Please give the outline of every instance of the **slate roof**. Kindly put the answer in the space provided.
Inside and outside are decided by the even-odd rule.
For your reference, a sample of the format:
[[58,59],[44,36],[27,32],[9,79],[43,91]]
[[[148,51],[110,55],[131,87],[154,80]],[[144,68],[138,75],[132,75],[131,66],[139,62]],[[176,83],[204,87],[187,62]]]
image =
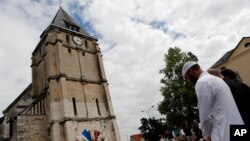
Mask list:
[[[239,46],[242,41],[247,38],[250,38],[248,37],[243,37],[240,41],[236,46],[236,47],[229,51],[224,54],[216,63],[211,66],[211,68],[214,68],[223,63],[227,61],[233,53]],[[250,43],[247,43],[243,46],[246,46]]]
[[[20,99],[24,96],[28,94],[30,94],[29,91],[31,92],[32,90],[31,91],[32,87],[32,83],[28,85],[26,89],[25,87],[25,90],[11,103],[3,112],[3,114],[7,112],[18,102],[19,102]],[[30,97],[31,99],[31,94]]]
[[225,53],[214,65],[213,64],[211,68],[214,68],[219,65],[227,61],[230,56],[231,56],[235,49],[235,48]]
[[57,25],[61,27],[65,27],[66,29],[66,25],[65,22],[69,23],[70,24],[75,26],[80,27],[80,25],[76,23],[72,17],[68,15],[62,7],[60,7],[58,11],[57,12],[57,13],[52,21],[52,25],[53,24]]
[[[85,29],[78,24],[62,7],[60,7],[55,16],[50,25],[56,26],[64,29],[70,30],[74,32],[77,32],[79,34],[86,35],[84,36],[90,37],[94,39],[95,39],[94,37],[87,33]],[[74,26],[80,29],[79,32],[72,30],[68,28],[68,25],[73,26]],[[50,26],[42,33],[41,37],[45,34]]]

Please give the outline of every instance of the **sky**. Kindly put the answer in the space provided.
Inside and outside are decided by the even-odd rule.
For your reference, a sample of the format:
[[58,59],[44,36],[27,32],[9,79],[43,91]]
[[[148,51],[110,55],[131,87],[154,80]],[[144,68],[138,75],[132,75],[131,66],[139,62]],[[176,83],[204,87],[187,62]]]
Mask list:
[[40,40],[40,36],[43,31],[51,22],[60,6],[79,22],[85,30],[98,39],[99,46],[102,51],[104,66],[109,85],[109,89],[122,141],[127,141],[130,135],[139,133],[140,121],[142,117],[154,117],[158,118],[165,117],[156,110],[158,105],[163,99],[159,90],[161,86],[160,79],[164,76],[158,72],[164,67],[164,55],[170,47],[178,47],[185,51],[189,51],[195,54],[199,58],[199,63],[204,70],[211,66],[228,51],[235,47],[242,38],[250,35],[250,28],[249,24],[250,20],[250,1],[246,0],[211,0],[207,1],[195,0],[62,0],[61,2],[58,0],[0,0],[0,97],[0,110],[3,111],[31,82],[31,54]]

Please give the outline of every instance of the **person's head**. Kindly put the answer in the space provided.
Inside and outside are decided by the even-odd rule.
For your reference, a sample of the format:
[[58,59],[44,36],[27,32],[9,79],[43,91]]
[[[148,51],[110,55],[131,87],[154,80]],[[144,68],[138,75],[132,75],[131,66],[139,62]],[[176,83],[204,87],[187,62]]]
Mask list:
[[201,68],[200,67],[197,63],[198,62],[191,61],[186,62],[183,66],[182,70],[182,74],[184,78],[187,82],[189,84],[195,86],[196,83],[199,77],[202,72]]
[[220,72],[218,69],[209,69],[207,70],[209,74],[210,72],[210,74],[221,78],[224,79],[224,77]]
[[223,69],[221,72],[221,73],[224,77],[225,79],[234,80],[235,81],[237,77],[236,76],[235,72],[233,70],[229,69]]

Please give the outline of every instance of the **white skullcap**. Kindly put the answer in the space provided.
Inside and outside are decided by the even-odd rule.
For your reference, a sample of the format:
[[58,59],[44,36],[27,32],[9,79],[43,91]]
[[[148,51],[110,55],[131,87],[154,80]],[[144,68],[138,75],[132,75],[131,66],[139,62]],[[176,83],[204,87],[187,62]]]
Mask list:
[[185,77],[185,75],[189,69],[193,66],[197,64],[198,63],[193,61],[189,61],[187,62],[183,65],[182,72],[183,77]]

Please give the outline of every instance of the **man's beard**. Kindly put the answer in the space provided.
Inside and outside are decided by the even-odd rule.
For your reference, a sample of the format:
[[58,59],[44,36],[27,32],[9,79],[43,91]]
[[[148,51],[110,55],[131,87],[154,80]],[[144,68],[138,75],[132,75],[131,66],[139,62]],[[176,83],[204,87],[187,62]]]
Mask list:
[[195,77],[191,75],[190,74],[189,79],[193,86],[195,86],[198,79],[198,78]]

